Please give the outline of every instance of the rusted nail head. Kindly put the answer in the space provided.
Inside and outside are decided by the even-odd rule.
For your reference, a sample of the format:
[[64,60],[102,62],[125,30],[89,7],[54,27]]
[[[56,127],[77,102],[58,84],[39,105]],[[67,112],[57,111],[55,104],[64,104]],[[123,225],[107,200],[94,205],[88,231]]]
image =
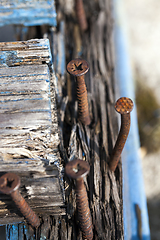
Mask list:
[[72,60],[67,64],[67,69],[68,73],[69,73],[74,76],[76,77],[81,76],[87,73],[89,69],[89,65],[88,65],[87,61],[79,58]]
[[116,103],[115,106],[116,111],[121,114],[126,114],[130,113],[133,109],[134,104],[133,103],[133,102],[130,98],[124,97],[120,98],[119,98]]
[[19,188],[20,184],[20,180],[19,176],[15,175],[17,174],[11,173],[7,173],[3,175],[0,178],[0,192],[1,192],[5,194],[10,194],[14,191],[15,191]]
[[90,168],[88,163],[85,161],[78,159],[76,159],[67,163],[65,169],[65,173],[70,177],[74,179],[77,179],[85,177],[89,172]]

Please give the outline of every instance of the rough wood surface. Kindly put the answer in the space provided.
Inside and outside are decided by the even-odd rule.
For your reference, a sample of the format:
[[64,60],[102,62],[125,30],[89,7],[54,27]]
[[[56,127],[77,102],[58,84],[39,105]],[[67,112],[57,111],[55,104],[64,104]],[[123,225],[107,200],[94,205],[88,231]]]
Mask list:
[[[87,178],[86,185],[93,222],[94,229],[94,239],[114,239],[118,240],[123,239],[123,212],[122,189],[122,167],[120,162],[114,174],[108,170],[108,164],[110,155],[114,146],[118,131],[117,116],[114,107],[115,100],[114,54],[113,47],[114,43],[113,36],[113,31],[112,0],[105,0],[101,1],[88,1],[84,3],[89,26],[88,30],[84,33],[80,32],[76,17],[72,7],[71,11],[65,10],[66,31],[65,32],[66,36],[65,40],[66,46],[66,63],[75,58],[80,57],[87,60],[91,69],[86,76],[86,80],[88,91],[88,97],[92,122],[91,127],[86,127],[77,121],[77,106],[75,90],[75,80],[67,74],[67,81],[66,94],[68,98],[62,96],[61,108],[65,113],[61,115],[63,137],[65,150],[63,151],[68,153],[68,162],[77,157],[89,162],[90,166],[90,173]],[[64,239],[82,239],[78,224],[74,191],[74,185],[67,179],[65,183],[67,208],[68,220],[72,221],[72,225],[67,221],[67,237]],[[66,138],[66,132],[70,136]],[[71,237],[68,235],[72,231]],[[58,239],[62,239],[60,235]]]
[[[60,177],[60,158],[58,149],[59,139],[55,94],[54,81],[54,75],[52,71],[50,50],[49,45],[49,40],[31,40],[26,42],[0,43],[0,55],[2,60],[0,63],[0,155],[1,175],[5,172],[16,172],[21,178],[21,192],[31,207],[39,214],[45,213],[50,214],[63,214],[65,213],[63,200]],[[0,197],[0,225],[7,221],[5,219],[10,223],[15,221],[17,211],[13,208],[12,203],[9,197],[1,194]]]
[[[59,124],[61,136],[60,151],[64,168],[66,162],[71,161],[77,157],[89,162],[90,166],[90,173],[85,181],[93,223],[94,238],[99,240],[104,239],[112,240],[113,239],[120,240],[124,238],[123,229],[123,211],[122,188],[122,166],[120,161],[114,174],[108,170],[108,163],[118,132],[117,116],[114,109],[115,97],[114,65],[113,36],[112,0],[92,1],[84,1],[89,27],[85,33],[80,32],[74,9],[74,2],[65,0],[65,5],[63,1],[58,1],[57,6],[58,26],[54,33],[55,41],[61,35],[65,42],[66,50],[66,65],[72,58],[81,57],[87,60],[90,67],[90,71],[86,76],[86,80],[88,91],[88,98],[92,120],[91,126],[83,126],[77,119],[77,105],[74,79],[67,74],[64,77],[63,72],[57,71],[58,85],[57,96],[59,115]],[[47,239],[76,239],[81,240],[82,236],[79,227],[77,216],[74,187],[74,183],[69,179],[64,176],[65,180],[65,189],[67,213],[66,217],[60,217],[57,223],[57,218],[47,218],[44,228],[39,236],[45,235]],[[56,55],[62,46],[60,41],[57,41]],[[61,32],[60,25],[62,21],[65,25],[65,32]],[[53,228],[54,234],[50,234]],[[64,55],[60,54],[61,58]]]
[[[85,10],[89,27],[85,33],[80,32],[75,13],[73,0],[59,0],[57,3],[57,20],[58,24],[56,29],[52,30],[52,37],[53,57],[57,75],[56,90],[57,104],[59,116],[59,127],[61,140],[59,147],[63,168],[67,162],[73,160],[76,156],[90,163],[90,173],[85,181],[93,223],[94,239],[99,240],[105,239],[110,240],[114,239],[119,240],[124,239],[123,228],[123,212],[122,189],[122,169],[121,162],[119,163],[115,173],[110,172],[108,168],[109,157],[114,146],[118,131],[117,116],[114,109],[115,96],[114,92],[115,86],[114,76],[113,27],[113,15],[112,0],[94,0],[84,1]],[[18,224],[16,231],[26,239],[52,239],[81,240],[82,236],[79,227],[77,216],[74,187],[74,183],[64,175],[64,184],[66,204],[66,216],[43,216],[43,223],[36,233],[26,231],[25,225]],[[63,62],[66,55],[66,64],[72,59],[76,57],[81,57],[87,60],[90,67],[90,71],[86,76],[86,80],[88,91],[88,97],[92,121],[92,125],[88,127],[83,126],[77,119],[77,105],[75,89],[75,81],[64,71],[63,66],[60,66],[60,62]],[[11,240],[11,235],[14,229],[11,225],[7,230],[8,239]],[[65,45],[65,54],[64,53],[64,43]]]

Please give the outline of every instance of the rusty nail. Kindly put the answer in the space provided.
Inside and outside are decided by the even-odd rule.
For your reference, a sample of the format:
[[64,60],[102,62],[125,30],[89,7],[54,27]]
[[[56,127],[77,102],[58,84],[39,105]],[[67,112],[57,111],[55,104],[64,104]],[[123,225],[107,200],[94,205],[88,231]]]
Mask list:
[[76,159],[66,164],[65,171],[68,177],[69,176],[71,178],[76,180],[76,190],[75,188],[76,196],[76,203],[78,212],[78,216],[81,230],[82,232],[83,238],[89,240],[93,239],[93,228],[90,210],[89,207],[87,194],[86,189],[84,183],[83,177],[85,177],[88,173],[90,168],[88,163],[85,161],[78,159]]
[[76,0],[75,3],[75,7],[77,18],[79,25],[79,26],[81,30],[82,31],[86,31],[88,27],[88,25],[85,12],[83,2],[83,0]]
[[119,134],[113,150],[111,156],[109,164],[109,167],[111,171],[115,171],[121,155],[121,153],[123,149],[129,133],[130,127],[130,113],[133,109],[133,103],[131,99],[126,97],[123,97],[118,99],[115,105],[115,110],[119,113],[121,114],[121,126]]
[[78,108],[78,113],[80,121],[85,125],[89,125],[91,122],[91,120],[89,114],[88,102],[87,95],[87,91],[85,83],[84,74],[86,74],[88,72],[89,68],[87,61],[78,58],[73,60],[72,60],[68,63],[67,67],[67,71],[76,78],[77,90]]
[[10,195],[12,199],[20,211],[27,220],[33,227],[38,228],[40,224],[40,221],[38,217],[29,206],[18,190],[18,189],[20,185],[20,177],[13,173],[7,173],[0,177],[0,192],[2,192],[4,194]]

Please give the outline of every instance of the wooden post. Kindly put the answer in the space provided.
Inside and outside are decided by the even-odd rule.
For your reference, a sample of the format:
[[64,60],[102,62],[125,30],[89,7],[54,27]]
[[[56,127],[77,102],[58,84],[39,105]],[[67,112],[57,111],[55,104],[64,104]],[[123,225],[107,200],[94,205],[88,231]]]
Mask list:
[[[122,175],[121,160],[114,174],[108,170],[108,161],[116,139],[118,131],[117,117],[113,106],[115,101],[114,61],[113,44],[113,31],[112,0],[92,1],[84,1],[88,24],[88,29],[85,33],[81,33],[75,17],[74,9],[68,5],[66,0],[57,4],[58,26],[63,19],[65,23],[66,64],[72,59],[76,57],[81,57],[87,60],[90,66],[90,70],[86,77],[87,87],[89,92],[88,97],[92,122],[90,127],[83,126],[77,119],[77,106],[75,92],[75,85],[74,80],[63,74],[59,71],[57,75],[58,81],[58,90],[56,91],[58,99],[59,125],[61,141],[59,147],[59,151],[62,161],[63,168],[65,163],[74,159],[76,157],[81,158],[90,163],[90,173],[87,179],[86,184],[94,229],[94,239],[105,239],[109,240],[114,239],[118,240],[123,239],[123,211],[122,188]],[[56,216],[54,213],[46,216],[42,214],[43,223],[37,232],[30,231],[28,239],[33,236],[37,239],[43,238],[50,239],[66,239],[70,240],[75,239],[82,239],[77,218],[74,185],[69,179],[64,176],[66,216],[62,215]],[[61,46],[62,42],[58,41],[56,54],[61,57]],[[60,37],[59,28],[53,33]],[[22,230],[22,225],[19,223],[18,228]],[[23,234],[26,238],[28,232]],[[67,92],[72,95],[66,96]],[[11,230],[8,228],[7,233]]]

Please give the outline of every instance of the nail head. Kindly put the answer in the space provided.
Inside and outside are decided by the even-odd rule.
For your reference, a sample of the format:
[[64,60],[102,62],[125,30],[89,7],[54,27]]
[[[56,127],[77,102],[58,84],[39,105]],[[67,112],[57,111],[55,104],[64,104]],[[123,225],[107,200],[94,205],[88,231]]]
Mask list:
[[17,174],[11,173],[7,173],[3,175],[0,178],[0,192],[2,192],[4,194],[10,194],[14,191],[15,191],[19,188],[20,184],[20,180],[19,176],[15,175]]
[[124,97],[120,98],[119,98],[116,103],[115,106],[116,111],[121,114],[126,114],[130,113],[133,109],[134,104],[133,103],[133,102],[130,98]]
[[74,76],[76,77],[81,76],[87,73],[89,69],[89,66],[87,61],[79,58],[72,60],[67,64],[67,69],[68,73],[69,73]]
[[85,177],[89,172],[90,168],[89,164],[88,163],[88,162],[78,159],[76,159],[67,163],[65,169],[65,173],[70,177],[74,179],[77,179]]

